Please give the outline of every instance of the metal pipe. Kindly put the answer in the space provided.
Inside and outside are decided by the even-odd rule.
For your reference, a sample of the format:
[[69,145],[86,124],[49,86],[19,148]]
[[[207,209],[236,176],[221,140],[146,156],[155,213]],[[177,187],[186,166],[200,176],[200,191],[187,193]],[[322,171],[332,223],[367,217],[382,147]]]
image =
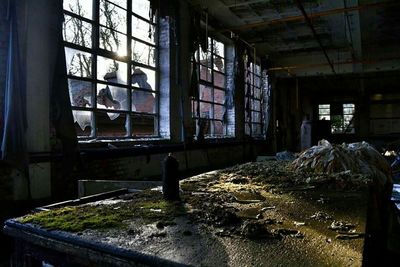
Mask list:
[[[277,67],[273,67],[268,69],[268,71],[289,71],[295,69],[302,69],[306,68],[321,67],[329,65],[326,63],[319,63],[317,64],[306,64],[289,66]],[[338,65],[357,64],[372,64],[381,62],[389,60],[396,60],[400,59],[400,57],[389,57],[387,58],[382,58],[374,60],[348,60],[334,63]]]

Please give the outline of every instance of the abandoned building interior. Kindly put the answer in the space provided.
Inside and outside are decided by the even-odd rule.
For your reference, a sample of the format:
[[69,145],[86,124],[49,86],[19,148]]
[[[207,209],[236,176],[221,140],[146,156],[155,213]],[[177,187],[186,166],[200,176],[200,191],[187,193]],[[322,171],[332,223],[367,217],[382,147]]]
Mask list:
[[2,157],[0,161],[0,219],[2,223],[0,266],[400,266],[400,1],[390,0],[0,0],[0,136]]

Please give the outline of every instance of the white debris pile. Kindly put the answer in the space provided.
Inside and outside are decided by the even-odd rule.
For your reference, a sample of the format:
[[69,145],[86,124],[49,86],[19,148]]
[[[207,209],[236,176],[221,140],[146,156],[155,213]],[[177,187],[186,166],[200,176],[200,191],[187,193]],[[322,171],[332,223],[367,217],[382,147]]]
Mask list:
[[325,140],[320,140],[318,145],[310,148],[301,153],[298,158],[291,163],[289,167],[292,170],[304,171],[308,172],[333,174],[334,173],[350,172],[354,174],[362,174],[371,178],[376,178],[381,184],[386,184],[391,175],[390,166],[383,156],[370,145],[366,142],[362,142],[338,145],[332,144]]

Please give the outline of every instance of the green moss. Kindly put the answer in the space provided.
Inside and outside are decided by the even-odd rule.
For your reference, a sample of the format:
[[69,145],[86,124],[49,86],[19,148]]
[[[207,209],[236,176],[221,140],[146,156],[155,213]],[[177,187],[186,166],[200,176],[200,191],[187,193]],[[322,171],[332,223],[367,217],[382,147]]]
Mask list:
[[56,229],[73,232],[78,232],[87,229],[93,229],[114,227],[118,227],[122,225],[122,221],[126,216],[126,214],[118,212],[114,214],[107,209],[99,209],[96,207],[87,206],[83,207],[70,207],[66,207],[54,210],[40,212],[26,216],[21,219],[21,223],[28,223],[37,224],[47,229]]
[[21,218],[19,222],[26,223],[30,223],[35,224],[47,229],[51,230],[55,229],[72,232],[77,232],[89,229],[117,228],[126,226],[125,221],[131,219],[139,218],[143,219],[145,223],[154,223],[158,221],[171,221],[177,216],[184,214],[185,210],[183,206],[180,202],[169,202],[164,200],[158,195],[154,194],[152,195],[147,192],[142,195],[139,195],[131,201],[116,203],[117,204],[90,206],[89,205],[79,206],[69,206],[53,210],[34,213]]

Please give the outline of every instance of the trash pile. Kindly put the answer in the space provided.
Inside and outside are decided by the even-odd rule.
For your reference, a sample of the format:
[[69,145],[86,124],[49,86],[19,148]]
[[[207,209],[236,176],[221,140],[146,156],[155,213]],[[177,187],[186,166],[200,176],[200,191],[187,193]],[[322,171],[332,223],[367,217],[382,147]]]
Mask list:
[[347,144],[337,145],[329,143],[327,140],[320,140],[318,145],[310,148],[301,153],[298,158],[289,165],[289,169],[295,171],[304,171],[314,173],[324,173],[326,174],[341,173],[362,174],[369,178],[374,178],[383,185],[387,183],[391,176],[391,170],[389,164],[381,154],[366,142],[362,142]]

